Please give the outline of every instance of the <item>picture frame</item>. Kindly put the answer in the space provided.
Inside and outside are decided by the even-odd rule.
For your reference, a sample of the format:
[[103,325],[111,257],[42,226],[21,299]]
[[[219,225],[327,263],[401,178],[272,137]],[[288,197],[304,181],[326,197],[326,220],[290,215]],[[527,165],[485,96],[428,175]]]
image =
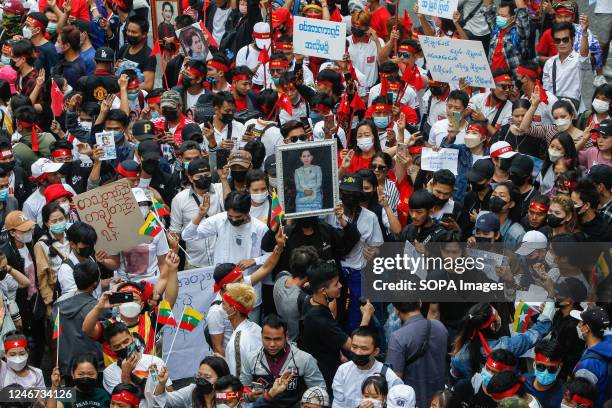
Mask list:
[[278,189],[278,196],[286,218],[292,219],[333,214],[335,207],[339,201],[338,161],[337,154],[337,144],[335,140],[294,143],[275,147]]
[[163,44],[163,39],[166,37],[175,37],[176,35],[173,24],[176,17],[182,14],[181,4],[179,0],[152,0],[151,6],[152,10],[151,14],[152,18],[152,24],[154,41],[159,42],[161,47]]
[[208,46],[209,44],[203,31],[200,26],[200,23],[195,23],[176,31],[176,35],[183,50],[185,56],[188,56],[194,60],[206,61],[206,58],[209,52]]

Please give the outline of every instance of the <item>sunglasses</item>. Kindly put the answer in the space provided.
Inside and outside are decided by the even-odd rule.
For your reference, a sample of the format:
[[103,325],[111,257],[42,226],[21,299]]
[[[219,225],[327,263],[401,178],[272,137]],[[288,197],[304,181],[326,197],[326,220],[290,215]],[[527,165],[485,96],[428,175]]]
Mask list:
[[513,85],[511,84],[499,84],[499,87],[502,89],[506,91],[507,90],[511,90],[513,89]]
[[376,170],[383,171],[387,169],[387,166],[385,165],[378,165],[374,164],[370,165],[370,167],[371,170]]
[[281,74],[286,70],[282,69],[270,69],[270,73],[273,74],[277,74],[275,73]]
[[293,136],[289,139],[292,143],[296,143],[298,140],[301,141],[306,141],[308,140],[308,136],[306,134],[302,134],[298,136]]
[[408,52],[401,52],[397,54],[399,58],[408,58],[412,56],[412,54]]
[[566,44],[570,42],[571,38],[569,37],[565,37],[561,38],[555,37],[554,39],[554,43],[557,44],[564,43]]
[[560,367],[558,366],[549,366],[539,363],[537,364],[536,365],[536,370],[541,371],[539,372],[547,371],[551,374],[554,374],[558,372]]

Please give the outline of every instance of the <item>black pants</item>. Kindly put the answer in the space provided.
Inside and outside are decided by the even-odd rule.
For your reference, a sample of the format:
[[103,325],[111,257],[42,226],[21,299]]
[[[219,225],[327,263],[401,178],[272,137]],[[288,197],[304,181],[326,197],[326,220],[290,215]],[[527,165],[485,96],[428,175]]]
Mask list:
[[473,35],[470,31],[465,30],[468,37],[471,40],[481,41],[483,45],[485,53],[488,57],[489,51],[490,41],[491,37],[490,34],[488,34],[484,36],[477,36]]

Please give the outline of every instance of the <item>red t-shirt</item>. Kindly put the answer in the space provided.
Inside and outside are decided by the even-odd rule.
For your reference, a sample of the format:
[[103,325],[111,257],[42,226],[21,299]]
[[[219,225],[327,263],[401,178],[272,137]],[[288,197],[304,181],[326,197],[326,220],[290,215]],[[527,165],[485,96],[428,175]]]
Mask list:
[[494,51],[491,63],[491,68],[493,71],[499,69],[504,69],[508,67],[504,54],[503,49],[503,38],[507,31],[504,29],[499,32],[497,43],[496,47]]
[[387,26],[387,20],[392,17],[388,10],[384,7],[380,6],[376,11],[372,13],[371,18],[370,26],[374,29],[379,37],[384,38],[388,35]]
[[557,55],[558,51],[553,39],[551,29],[546,29],[548,30],[544,31],[536,47],[536,51],[539,56],[547,57],[551,57]]
[[[371,165],[372,158],[364,158],[361,152],[355,151],[355,153],[348,168],[346,170],[344,174],[348,174],[355,173],[359,170],[364,169],[369,169],[370,163]],[[338,162],[340,167],[342,161],[339,155],[340,151],[338,151]]]
[[[89,6],[86,0],[72,0],[72,8],[70,16],[74,17],[77,19],[84,20],[90,22]],[[44,14],[44,11],[47,6],[47,0],[39,0],[39,11]],[[58,0],[57,3],[58,7],[63,8],[64,0]]]
[[397,207],[398,219],[403,228],[407,225],[409,218],[409,200],[414,190],[413,186],[408,180],[407,174],[399,184],[396,180],[395,182],[396,186],[399,192],[399,201]]
[[244,98],[237,98],[235,99],[236,111],[239,112],[247,110],[247,101],[246,97],[242,97]]

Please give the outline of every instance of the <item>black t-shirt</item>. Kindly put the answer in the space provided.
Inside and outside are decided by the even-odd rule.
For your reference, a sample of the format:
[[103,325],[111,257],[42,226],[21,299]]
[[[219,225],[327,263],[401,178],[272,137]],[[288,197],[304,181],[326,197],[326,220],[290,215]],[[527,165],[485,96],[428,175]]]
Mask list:
[[83,98],[84,102],[92,101],[100,103],[110,94],[115,94],[120,91],[117,80],[115,77],[109,74],[96,74],[89,76],[81,77],[78,83],[78,87],[83,93]]
[[118,59],[127,60],[133,61],[138,64],[138,68],[144,73],[145,71],[149,71],[156,72],[156,67],[157,61],[155,56],[151,56],[151,49],[146,45],[138,52],[134,54],[129,53],[129,44],[125,44],[119,51],[118,55]]
[[498,141],[506,141],[513,147],[513,151],[539,158],[543,158],[543,155],[546,151],[545,141],[528,135],[519,136],[515,135],[509,131],[510,125],[506,124],[499,129],[492,137],[491,143]]
[[44,68],[47,73],[50,73],[52,68],[56,66],[60,59],[60,58],[55,48],[54,44],[49,41],[40,46],[35,46],[35,49],[38,54],[36,61],[35,59],[34,67],[39,70]]

